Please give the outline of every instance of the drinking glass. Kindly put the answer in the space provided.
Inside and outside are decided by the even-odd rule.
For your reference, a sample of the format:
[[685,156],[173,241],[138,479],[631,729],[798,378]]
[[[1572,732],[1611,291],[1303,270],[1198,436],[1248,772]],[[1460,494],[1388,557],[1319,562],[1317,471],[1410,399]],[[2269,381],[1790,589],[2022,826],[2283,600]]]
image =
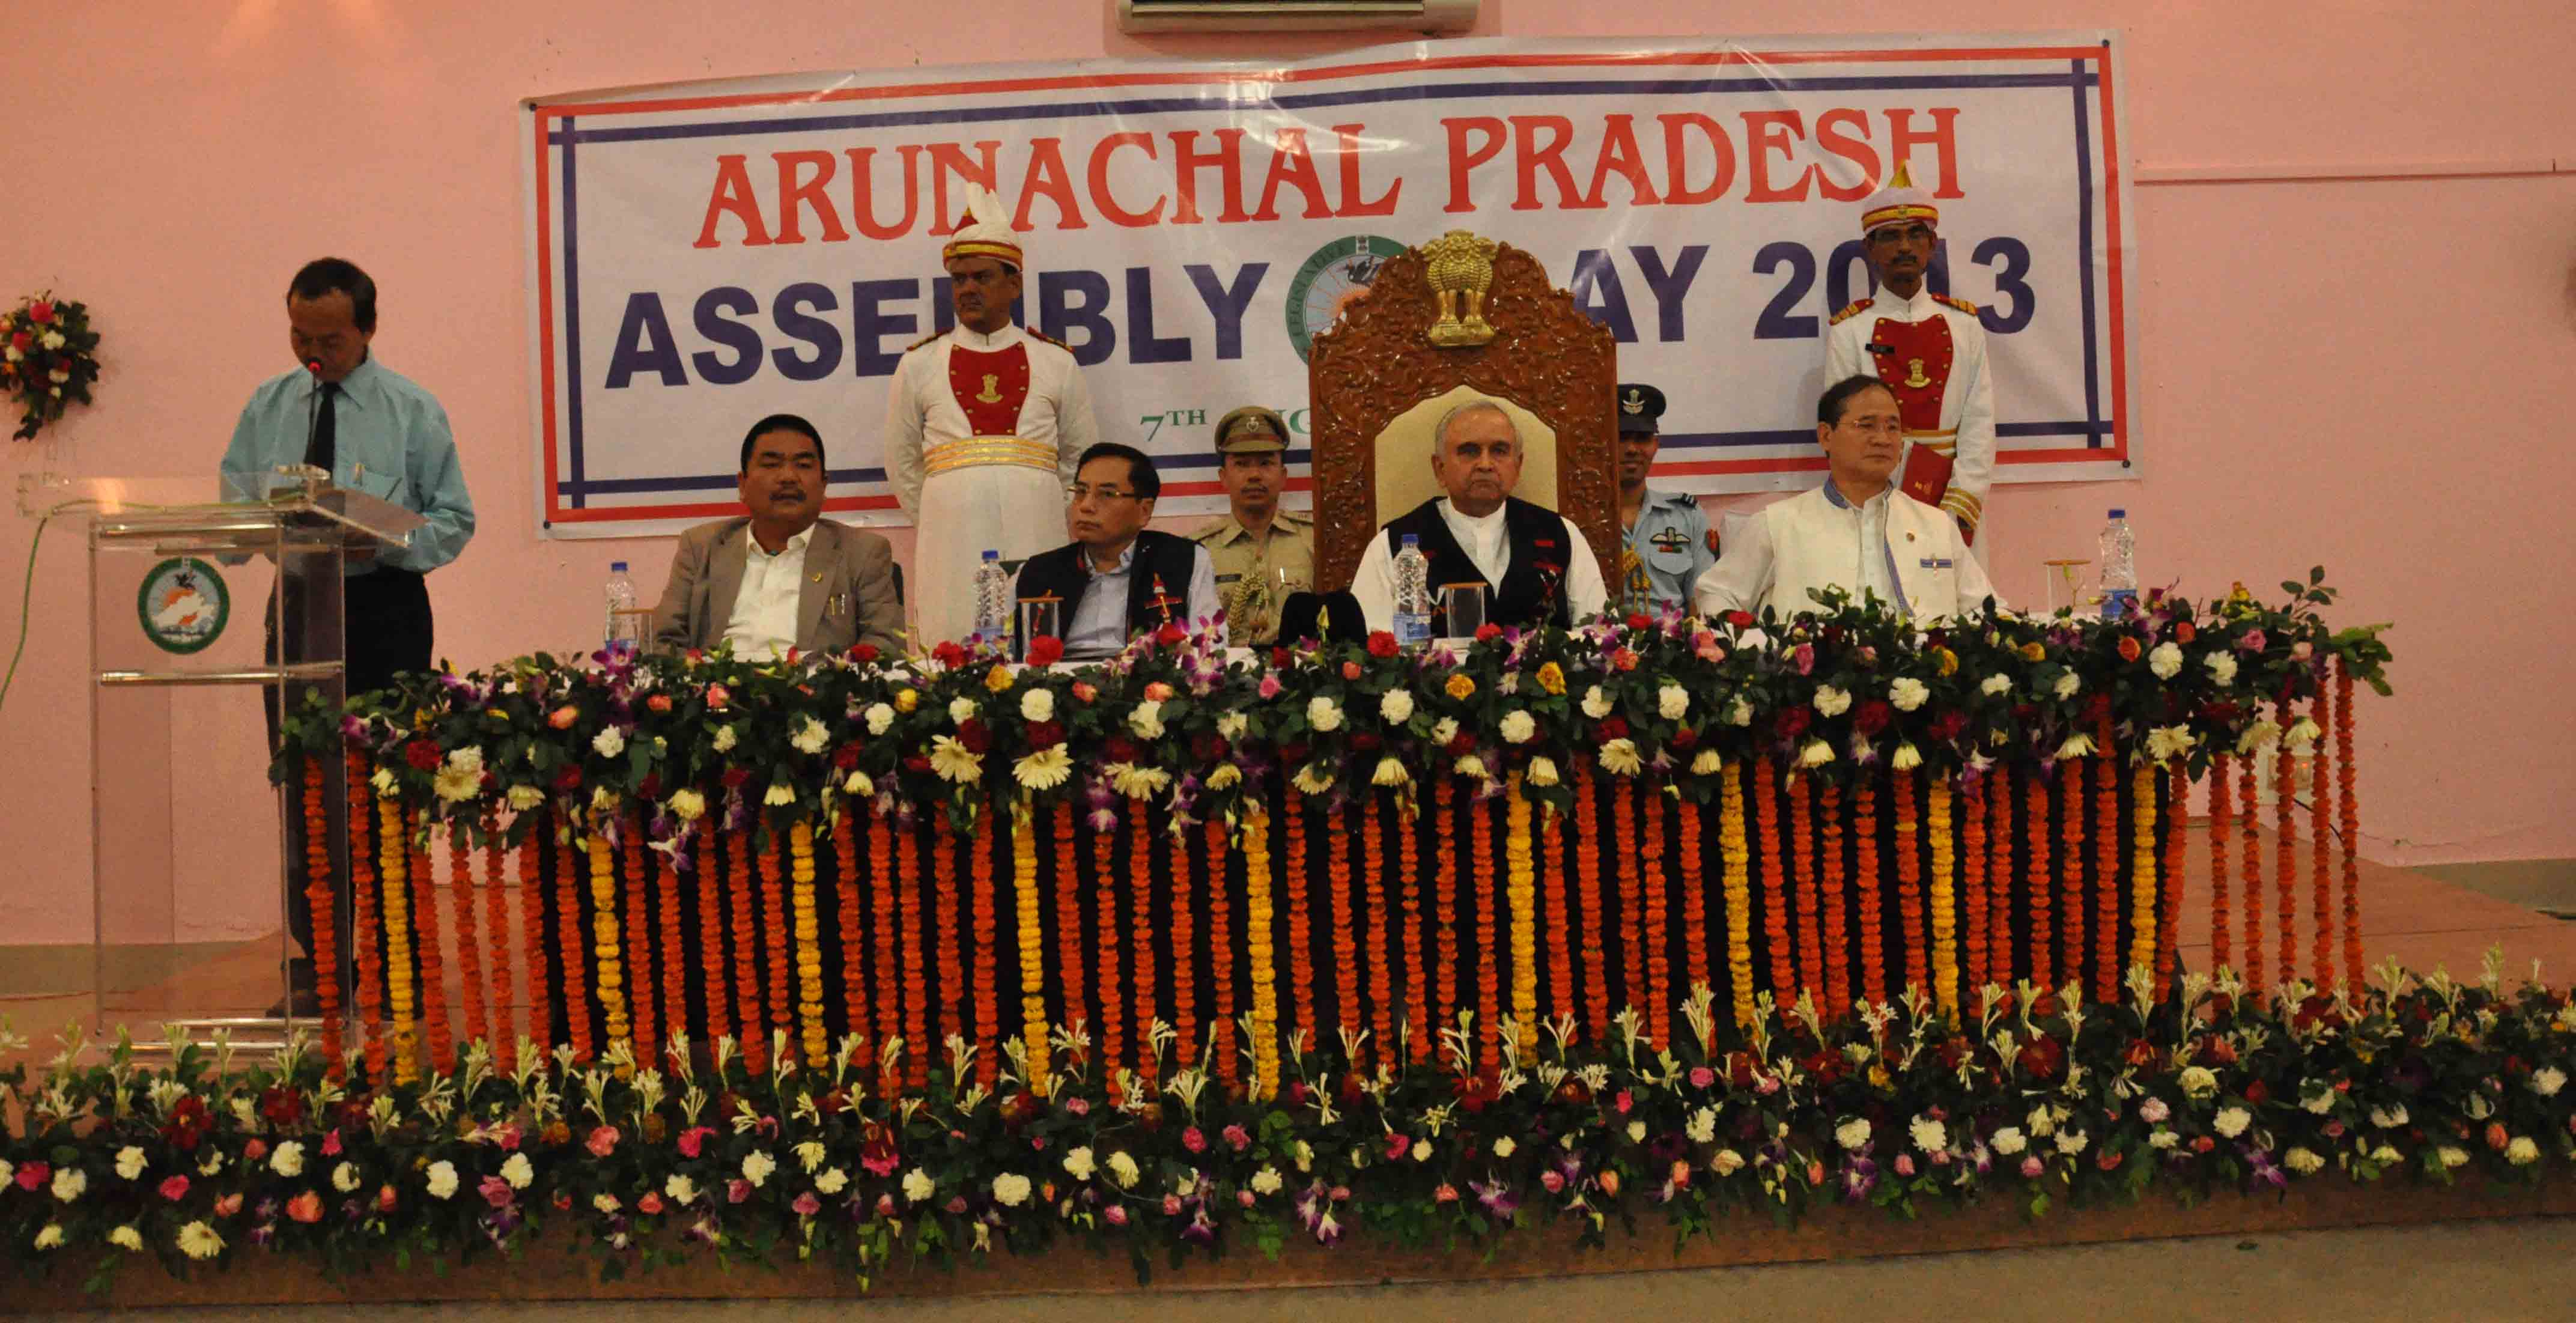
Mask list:
[[1471,639],[1486,621],[1485,585],[1478,583],[1445,584],[1440,591],[1444,626],[1441,632],[1444,638]]

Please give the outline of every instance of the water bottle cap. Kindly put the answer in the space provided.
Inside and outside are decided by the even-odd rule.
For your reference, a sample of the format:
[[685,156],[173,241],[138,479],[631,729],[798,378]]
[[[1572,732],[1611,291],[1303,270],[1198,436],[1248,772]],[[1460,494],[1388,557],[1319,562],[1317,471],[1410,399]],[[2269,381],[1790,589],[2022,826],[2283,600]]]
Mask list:
[[993,561],[998,561],[999,557],[998,551],[993,549],[985,549],[981,554],[982,560],[990,562]]
[[612,573],[623,574],[627,572],[628,568],[627,562],[621,561],[614,561],[610,566]]
[[1402,536],[1402,546],[1406,548],[1417,548],[1419,541],[1418,535],[1407,534]]
[[2113,519],[2125,519],[2125,510],[2121,508],[2113,508],[2109,510],[2109,517]]

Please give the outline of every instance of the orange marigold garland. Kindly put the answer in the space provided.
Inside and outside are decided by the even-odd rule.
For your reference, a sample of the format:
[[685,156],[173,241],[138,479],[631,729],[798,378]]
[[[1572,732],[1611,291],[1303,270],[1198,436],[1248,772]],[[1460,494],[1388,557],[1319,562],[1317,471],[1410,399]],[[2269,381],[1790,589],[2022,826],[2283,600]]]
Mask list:
[[1251,988],[1251,1050],[1254,1060],[1254,1096],[1265,1101],[1274,1097],[1281,1082],[1269,822],[1260,802],[1251,802],[1242,835],[1246,877],[1246,948]]
[[706,1027],[710,1039],[732,1036],[726,985],[722,873],[724,866],[715,817],[710,815],[701,817],[697,825],[698,838],[696,855],[698,916],[702,946],[698,967],[703,978]]
[[[1052,1091],[1049,1034],[1044,992],[1044,937],[1042,929],[1035,819],[1026,798],[1014,804],[1010,822],[1013,869],[1015,928],[1021,998],[1021,1040],[1026,1059],[1027,1085],[1036,1096],[1047,1097]],[[845,935],[845,958],[855,961],[855,940]]]
[[624,927],[630,1013],[637,1061],[649,1064],[658,1058],[658,1038],[651,966],[652,932],[647,883],[643,817],[631,810],[622,820],[622,850],[626,879]]
[[1823,781],[1817,794],[1820,819],[1817,830],[1822,873],[1822,911],[1823,1003],[1829,1018],[1839,1018],[1851,1008],[1851,992],[1846,893],[1849,879],[1846,869],[1841,787],[1830,781]]
[[2264,893],[2261,863],[2260,814],[2255,757],[2239,759],[2238,800],[2245,827],[2243,866],[2246,915],[2244,934],[2244,977],[2249,990],[2259,995],[2268,984],[2263,938]]
[[[1357,1034],[1365,1026],[1361,1004],[1361,968],[1350,874],[1349,843],[1351,817],[1329,825],[1326,835],[1328,897],[1333,929],[1331,936],[1333,960],[1329,973],[1337,1015],[1337,1029],[1344,1034]],[[1348,1063],[1352,1070],[1362,1069],[1359,1061]]]
[[1454,838],[1453,781],[1445,776],[1436,779],[1435,803],[1434,918],[1437,925],[1434,1027],[1444,1027],[1455,1022],[1458,946],[1455,928],[1456,912],[1456,854]]
[[[1704,862],[1702,858],[1703,832],[1700,805],[1685,796],[1674,805],[1678,818],[1684,936],[1685,974],[1689,987],[1708,985],[1710,968],[1707,944]],[[1561,862],[1554,847],[1555,833],[1551,829],[1548,839],[1552,843],[1545,871],[1553,890],[1562,887]],[[1562,916],[1562,902],[1555,906],[1555,915]],[[1559,940],[1559,934],[1551,930],[1551,942]],[[1556,963],[1561,970],[1563,963],[1561,957]],[[1552,918],[1551,923],[1561,922],[1561,918]],[[1711,1045],[1702,1043],[1703,1052]]]
[[727,888],[731,904],[730,938],[733,957],[733,983],[740,1044],[745,1068],[755,1074],[765,1070],[767,1062],[767,1036],[760,1007],[759,952],[759,931],[751,880],[751,855],[756,845],[753,829],[727,830]]
[[499,825],[495,818],[487,816],[483,821],[483,855],[481,900],[484,910],[483,932],[487,947],[486,971],[490,986],[488,1008],[491,1021],[493,1055],[498,1070],[505,1075],[516,1072],[516,1002],[514,998],[508,918],[508,898],[504,890],[505,862]]
[[1401,937],[1405,975],[1406,1000],[1404,1037],[1407,1058],[1416,1065],[1432,1060],[1433,1039],[1429,1029],[1430,993],[1425,971],[1419,869],[1419,834],[1421,823],[1418,814],[1406,808],[1399,811],[1398,880],[1403,929]]
[[1880,883],[1875,788],[1874,779],[1865,773],[1856,778],[1853,785],[1854,873],[1857,882],[1862,948],[1863,984],[1857,994],[1875,1004],[1885,1004],[1889,998],[1884,956],[1883,905]]
[[1363,898],[1368,930],[1368,987],[1374,1045],[1373,1060],[1399,1069],[1402,1064],[1393,1054],[1396,1048],[1392,999],[1393,980],[1388,931],[1390,912],[1385,898],[1382,837],[1384,796],[1372,793],[1363,802],[1361,811]]
[[[761,910],[764,938],[763,956],[767,967],[767,1008],[772,1032],[795,1029],[794,981],[791,976],[797,972],[782,858],[788,846],[774,825],[766,830],[767,847],[759,852],[758,862],[761,886]],[[810,869],[810,837],[807,862]]]
[[1211,1021],[1216,1032],[1210,1065],[1225,1094],[1232,1094],[1239,1080],[1239,1058],[1233,1046],[1235,1039],[1231,898],[1227,862],[1229,848],[1225,821],[1212,819],[1203,824],[1206,877],[1209,911],[1208,943],[1213,1004]]
[[1777,807],[1779,777],[1771,761],[1766,755],[1756,761],[1752,791],[1761,852],[1764,928],[1769,959],[1772,990],[1779,1005],[1787,1006],[1796,998],[1794,950],[1789,931],[1786,871]]
[[2133,825],[2133,895],[2131,921],[2134,929],[2127,960],[2131,967],[2153,968],[2156,956],[2158,920],[2157,790],[2159,767],[2141,761],[2134,770],[2131,779]]
[[2083,975],[2088,919],[2084,886],[2085,862],[2082,849],[2085,836],[2086,801],[2084,793],[2085,759],[2071,756],[2059,761],[2059,823],[2061,842],[2058,857],[2060,938],[2057,944],[2059,957],[2054,986],[2081,997],[2084,993]]
[[544,1058],[551,1050],[552,1004],[546,954],[548,949],[542,900],[545,885],[543,846],[552,838],[545,810],[539,808],[524,815],[526,830],[520,845],[518,876],[522,931],[521,957],[527,974],[528,1037],[536,1057]]
[[1289,962],[1295,1030],[1306,1051],[1319,1049],[1313,994],[1311,922],[1307,888],[1306,796],[1293,788],[1286,792],[1284,815],[1286,832],[1285,869]]
[[1165,847],[1171,884],[1171,932],[1176,1066],[1186,1068],[1197,1065],[1199,1048],[1195,1000],[1194,933],[1194,899],[1189,861],[1183,849],[1183,838],[1177,831],[1165,836]]
[[[2329,987],[2335,982],[2334,901],[2330,851],[2333,833],[2331,796],[2333,785],[2329,755],[2329,730],[2322,730],[2314,744],[2310,771],[2311,815],[2310,830],[2313,902],[2312,979],[2320,988]],[[2327,690],[2322,684],[2311,705],[2311,713],[2321,729],[2332,721]]]
[[888,1062],[886,1049],[904,1037],[904,963],[907,958],[917,959],[917,952],[907,952],[902,935],[897,876],[893,864],[893,827],[886,818],[871,814],[867,820],[875,983],[875,1009],[878,1039],[880,1093],[892,1098],[903,1086],[899,1057]]
[[2050,781],[2044,770],[2034,768],[2025,788],[2026,875],[2030,926],[2028,966],[2032,981],[2053,990],[2055,967],[2050,958],[2054,931],[2050,913],[2050,900],[2053,877],[2049,857],[2051,844]]
[[[1646,1019],[1649,1042],[1659,1051],[1669,1042],[1669,1022],[1673,1001],[1671,996],[1668,923],[1669,905],[1665,864],[1665,796],[1661,790],[1640,788],[1637,793],[1645,799],[1644,837],[1640,860],[1642,914],[1646,972]],[[1535,1007],[1521,1017],[1529,1048],[1535,1051]]]
[[[2277,903],[2275,911],[2279,930],[2277,963],[2280,983],[2285,986],[2296,978],[2296,807],[2293,776],[2294,760],[2286,738],[2276,752],[2274,767]],[[2287,703],[2280,705],[2281,724],[2288,729],[2293,719]]]
[[2159,890],[2160,918],[2155,948],[2156,998],[2160,1001],[2168,995],[2175,970],[2180,927],[2180,917],[2185,891],[2185,848],[2188,813],[2189,778],[2186,764],[2178,758],[2168,772],[2169,792],[2164,824],[2163,868]]
[[1931,871],[1928,890],[1930,911],[1932,987],[1938,1006],[1949,1016],[1956,1017],[1960,1009],[1960,979],[1956,892],[1954,880],[1957,840],[1952,831],[1952,787],[1946,778],[1936,774],[1929,782],[1925,823],[1929,847]]
[[1965,918],[1962,946],[1965,957],[1965,988],[1971,1009],[1975,1008],[1977,991],[1989,981],[1986,874],[1985,777],[1972,775],[1962,780],[1959,791],[1959,875],[1958,892]]
[[392,1025],[395,1081],[405,1085],[419,1080],[418,1021],[415,1012],[409,884],[405,832],[398,801],[388,798],[378,800],[380,865],[383,882],[383,924],[386,940],[387,1011]]
[[1156,931],[1151,908],[1153,883],[1151,863],[1152,834],[1143,800],[1129,799],[1130,848],[1128,869],[1132,909],[1133,972],[1131,978],[1135,996],[1135,1022],[1139,1037],[1136,1074],[1149,1089],[1156,1079],[1156,1061],[1150,1037],[1152,1027],[1160,1017],[1155,946]]
[[2118,943],[2123,892],[2120,882],[2119,768],[2112,755],[2109,722],[2104,722],[2099,736],[2101,753],[2093,766],[2096,785],[2095,844],[2095,929],[2094,990],[2097,1001],[2117,1003],[2125,970]]
[[[938,1042],[943,1043],[952,1036],[962,1036],[966,1028],[966,1003],[969,992],[965,962],[960,946],[961,901],[956,873],[958,837],[945,821],[935,824],[932,845],[933,891],[933,917],[937,982],[932,988],[938,1009]],[[935,1044],[924,1043],[925,1051],[935,1050]]]
[[665,848],[653,850],[658,914],[658,927],[663,1023],[674,1037],[684,1032],[688,1026],[686,988],[687,964],[684,953],[684,934],[676,849],[686,843],[685,834]]
[[1471,856],[1476,908],[1477,972],[1478,997],[1476,1035],[1479,1046],[1479,1072],[1490,1081],[1499,1069],[1499,1022],[1501,994],[1496,946],[1497,871],[1494,864],[1491,815],[1482,801],[1471,802]]
[[622,1042],[631,1043],[631,1022],[627,1013],[619,927],[616,858],[604,827],[595,821],[588,826],[584,839],[592,904],[590,953],[593,957],[592,983],[603,1010],[604,1031],[611,1047]]
[[1987,920],[1988,962],[1987,977],[1992,983],[2008,987],[2014,983],[2012,932],[2012,897],[2014,874],[2011,854],[2014,795],[2010,766],[1998,763],[1988,769],[1986,795],[1988,815]]
[[1617,872],[1617,896],[1621,911],[1622,988],[1627,1008],[1644,1013],[1647,999],[1645,975],[1645,949],[1639,938],[1643,931],[1640,879],[1637,854],[1641,838],[1636,818],[1636,802],[1642,792],[1634,779],[1624,777],[1613,779],[1614,838],[1621,846],[1620,867]]
[[1070,802],[1059,802],[1053,810],[1054,871],[1052,880],[1055,888],[1058,956],[1058,980],[1063,1002],[1063,1016],[1068,1028],[1086,1023],[1083,943],[1082,938],[1083,916],[1076,881],[1078,870],[1075,823],[1079,810]]
[[844,802],[831,818],[830,826],[835,862],[836,933],[841,960],[843,1010],[848,1032],[858,1038],[859,1062],[867,1061],[869,1021],[861,907],[863,903],[858,887],[855,830],[852,807]]
[[429,1064],[444,1074],[454,1070],[453,1029],[446,1006],[439,893],[428,843],[428,828],[418,811],[408,811],[404,820],[414,898],[414,939],[420,973],[420,1004]]
[[1750,931],[1752,922],[1743,784],[1744,764],[1731,759],[1722,766],[1720,838],[1731,1004],[1737,1026],[1748,1029],[1753,1025],[1756,1009]]
[[1790,842],[1795,851],[1794,904],[1797,923],[1796,951],[1801,988],[1822,999],[1825,957],[1819,912],[1818,853],[1820,847],[1814,820],[1814,788],[1806,774],[1792,773],[1787,787],[1791,813]]
[[2222,752],[2213,757],[2210,773],[2210,808],[2209,821],[2212,887],[2211,904],[2212,968],[2227,968],[2232,962],[2233,935],[2230,902],[2232,856],[2230,833],[2234,825],[2234,813],[2230,795],[2232,770],[2229,756]]
[[[1113,874],[1095,879],[1094,920],[1096,927],[1096,987],[1101,1016],[1100,1058],[1102,1077],[1114,1099],[1123,1096],[1116,1074],[1124,1064],[1125,989],[1120,978],[1120,924],[1117,881]],[[1105,854],[1108,841],[1100,840],[1094,844]],[[1140,1036],[1147,1026],[1138,1025]]]
[[349,813],[350,854],[352,873],[352,924],[357,984],[353,995],[362,1020],[368,1085],[381,1087],[388,1083],[387,1056],[390,1043],[385,1017],[383,971],[376,935],[381,931],[376,855],[371,846],[371,825],[375,817],[365,762],[356,752],[349,757],[351,803]]
[[812,824],[801,819],[791,826],[789,840],[793,950],[796,964],[799,1020],[802,1031],[803,1063],[808,1069],[817,1069],[830,1060],[830,1044],[824,1021],[824,991],[816,883],[817,877]]
[[1914,769],[1890,772],[1901,930],[1906,949],[1904,954],[1905,988],[1911,994],[1930,989],[1926,958],[1925,924],[1921,858],[1922,854]]
[[333,882],[331,873],[323,761],[308,755],[303,761],[301,808],[304,821],[306,896],[311,924],[309,956],[313,964],[322,1038],[322,1053],[327,1071],[334,1080],[344,1078],[339,974]]
[[1536,885],[1531,826],[1532,806],[1522,792],[1520,772],[1513,772],[1507,782],[1505,903],[1509,913],[1511,965],[1512,1013],[1517,1025],[1517,1047],[1525,1058],[1535,1053],[1538,1033]]
[[1589,769],[1589,760],[1579,760],[1575,789],[1577,901],[1581,911],[1581,947],[1586,1012],[1585,1029],[1592,1042],[1606,1042],[1609,1026],[1607,979],[1607,953],[1604,945],[1601,898],[1597,787]]
[[450,860],[450,890],[455,899],[460,995],[467,1042],[489,1042],[490,1032],[486,1019],[477,905],[478,890],[473,884],[471,843],[464,823],[450,823],[447,831]]
[[2332,732],[2336,747],[2343,917],[2343,954],[2347,986],[2355,990],[2363,987],[2364,949],[2362,940],[2357,852],[2359,839],[2354,742],[2355,717],[2353,679],[2347,662],[2339,657],[2335,662]]
[[932,942],[923,915],[918,826],[902,819],[888,825],[899,855],[895,873],[899,898],[897,947],[903,962],[904,1054],[904,1088],[917,1093],[927,1085],[927,1070],[932,1051],[927,1024],[930,990],[924,964]]
[[[972,974],[976,1082],[990,1090],[998,1080],[1001,1035],[998,990],[998,899],[991,838],[980,829],[976,834],[959,836],[960,847],[969,851],[969,907],[973,945]],[[979,820],[979,827],[992,821],[989,816]]]

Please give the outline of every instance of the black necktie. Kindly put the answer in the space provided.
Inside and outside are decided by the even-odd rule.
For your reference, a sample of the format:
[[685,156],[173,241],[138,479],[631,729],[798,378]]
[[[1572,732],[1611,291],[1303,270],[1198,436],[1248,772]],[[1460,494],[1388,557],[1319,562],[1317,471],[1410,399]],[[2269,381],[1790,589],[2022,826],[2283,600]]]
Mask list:
[[324,382],[322,386],[311,437],[304,463],[328,472],[335,471],[336,447],[336,397],[341,391],[337,382]]

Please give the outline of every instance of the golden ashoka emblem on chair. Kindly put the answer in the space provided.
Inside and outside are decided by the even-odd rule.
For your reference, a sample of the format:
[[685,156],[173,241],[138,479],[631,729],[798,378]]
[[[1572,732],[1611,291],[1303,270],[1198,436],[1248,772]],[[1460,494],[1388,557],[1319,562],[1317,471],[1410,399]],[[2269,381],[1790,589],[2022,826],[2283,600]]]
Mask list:
[[1443,347],[1466,347],[1484,345],[1496,337],[1495,328],[1482,316],[1486,295],[1493,278],[1496,241],[1465,230],[1452,230],[1420,248],[1426,263],[1425,280],[1437,299],[1437,320],[1426,331],[1430,343]]

